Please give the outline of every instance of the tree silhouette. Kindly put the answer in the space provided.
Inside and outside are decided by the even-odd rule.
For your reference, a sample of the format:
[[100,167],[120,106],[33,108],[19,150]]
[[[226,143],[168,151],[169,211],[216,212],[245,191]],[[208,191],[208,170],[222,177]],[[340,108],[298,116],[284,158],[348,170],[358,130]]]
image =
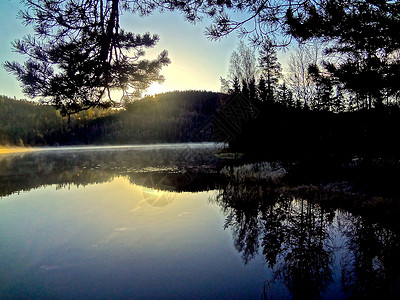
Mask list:
[[[122,11],[126,10],[137,11],[144,13],[149,9],[135,7],[132,1],[118,0],[66,0],[62,1],[42,0],[22,0],[28,9],[24,12],[20,12],[20,16],[25,24],[34,27],[35,36],[26,35],[22,40],[16,40],[13,44],[15,51],[25,56],[27,61],[22,65],[16,62],[6,62],[4,65],[7,70],[16,76],[21,83],[24,93],[31,97],[41,97],[44,101],[53,105],[64,115],[69,115],[93,107],[109,107],[127,99],[131,96],[137,96],[153,82],[162,82],[164,78],[160,74],[161,68],[170,62],[166,51],[162,52],[157,59],[151,61],[139,59],[145,54],[144,49],[154,46],[159,41],[159,36],[146,33],[142,35],[126,32],[120,27],[119,18]],[[113,100],[112,92],[116,90],[123,90],[123,95],[120,101]]]
[[398,226],[392,228],[375,223],[369,222],[358,216],[353,216],[350,214],[342,213],[340,231],[345,235],[344,246],[346,250],[341,267],[342,282],[344,291],[352,294],[354,298],[363,299],[375,299],[379,297],[387,299],[395,299],[399,298],[400,294],[398,289],[400,280],[399,268],[400,264],[399,253],[399,230]]
[[257,255],[260,246],[269,268],[273,270],[274,278],[282,282],[290,292],[294,299],[319,299],[332,281],[333,258],[334,252],[331,241],[331,233],[334,213],[330,210],[326,210],[316,203],[314,198],[318,197],[318,193],[309,193],[310,199],[296,198],[268,185],[249,181],[231,175],[229,182],[223,186],[216,200],[226,217],[225,228],[231,228],[235,247],[246,264]]
[[235,76],[233,79],[233,82],[232,87],[233,93],[239,93],[240,91],[240,85],[238,77]]
[[282,83],[282,84],[278,86],[277,93],[277,100],[281,103],[288,107],[293,107],[294,105],[293,96],[291,90],[288,89],[285,82]]
[[266,82],[263,76],[261,75],[258,83],[257,88],[258,99],[262,101],[262,99],[267,99],[267,91]]
[[[188,1],[159,0],[165,4],[168,3],[170,7],[181,9],[189,20],[196,21],[203,15],[211,16],[213,22],[207,29],[207,33],[211,39],[219,39],[234,32],[238,32],[240,36],[247,36],[257,45],[261,45],[270,38],[275,39],[278,46],[287,46],[292,42],[293,38],[302,42],[310,40],[315,40],[328,42],[329,46],[325,51],[335,55],[336,61],[326,61],[325,69],[347,89],[366,101],[369,108],[382,105],[383,100],[393,96],[397,97],[400,90],[400,60],[398,54],[400,47],[400,34],[398,29],[400,24],[400,3],[396,1],[369,0],[365,1],[345,0],[346,1],[330,0],[304,1],[297,0],[255,1],[229,0],[207,1],[200,0]],[[313,106],[313,104],[306,102],[306,106]]]
[[288,218],[287,228],[286,228],[288,236],[286,243],[288,247],[281,254],[285,262],[277,269],[277,275],[282,277],[286,285],[291,292],[294,299],[317,299],[321,297],[321,293],[325,291],[332,279],[333,250],[330,244],[329,227],[332,222],[329,218],[330,214],[310,201],[299,199],[296,204],[292,204],[291,213]]
[[270,40],[266,40],[263,44],[260,51],[259,62],[260,68],[265,81],[266,87],[266,98],[260,99],[266,101],[264,100],[270,101],[274,100],[275,93],[278,82],[281,75],[281,66],[277,59],[277,55],[276,46]]
[[316,92],[315,85],[312,78],[309,73],[309,66],[313,65],[317,66],[320,59],[320,50],[318,46],[314,45],[299,44],[295,51],[291,53],[288,63],[288,73],[286,77],[287,86],[291,89],[296,106],[300,107],[303,105],[308,105],[314,107],[313,101],[316,99]]
[[304,40],[315,38],[324,41],[330,41],[330,46],[326,49],[327,53],[333,54],[340,60],[325,62],[325,69],[335,78],[344,84],[345,88],[356,93],[367,100],[369,108],[381,105],[384,97],[392,95],[400,90],[399,77],[400,60],[396,54],[400,47],[400,35],[398,30],[400,23],[400,3],[396,1],[344,1],[330,0],[323,1],[318,5],[309,5],[303,14],[295,13],[292,9],[288,9],[287,19],[291,34],[295,37]]
[[201,19],[203,15],[209,16],[212,20],[211,24],[206,28],[206,33],[210,39],[217,40],[236,31],[240,37],[247,36],[256,44],[259,45],[270,37],[279,38],[279,45],[289,45],[291,38],[287,33],[286,13],[289,8],[300,13],[307,7],[308,1],[292,0],[293,1],[282,0],[270,1],[258,0],[254,1],[232,0],[202,1],[204,0],[187,1],[161,0],[164,4],[168,3],[170,7],[178,8],[183,11],[187,19],[194,21]]
[[319,69],[316,65],[310,65],[308,69],[308,73],[309,73],[315,85],[315,89],[316,91],[314,103],[315,103],[315,108],[321,110],[333,110],[333,104],[334,100],[333,91],[334,87],[333,86],[333,81],[331,77],[322,75]]
[[241,41],[236,49],[231,54],[229,66],[227,79],[221,78],[221,82],[223,86],[225,86],[224,90],[236,92],[241,90],[244,96],[249,97],[249,88],[255,85],[254,81],[257,76],[257,61],[254,50]]
[[249,92],[249,99],[253,104],[257,97],[257,90],[255,78],[253,76],[250,81],[248,86]]

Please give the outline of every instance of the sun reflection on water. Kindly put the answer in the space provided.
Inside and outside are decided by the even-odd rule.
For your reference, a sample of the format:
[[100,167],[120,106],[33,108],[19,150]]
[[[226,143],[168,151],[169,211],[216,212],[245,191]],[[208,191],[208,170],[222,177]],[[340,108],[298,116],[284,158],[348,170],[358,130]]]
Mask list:
[[142,194],[146,202],[155,207],[163,207],[168,205],[172,203],[177,193],[160,190],[145,187],[141,187],[142,191]]

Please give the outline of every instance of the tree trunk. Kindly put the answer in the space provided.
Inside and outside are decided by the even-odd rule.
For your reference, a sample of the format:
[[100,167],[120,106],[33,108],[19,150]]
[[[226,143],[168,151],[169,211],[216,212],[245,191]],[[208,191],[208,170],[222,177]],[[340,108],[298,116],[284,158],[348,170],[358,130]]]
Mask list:
[[114,35],[114,30],[117,29],[118,25],[119,9],[119,0],[112,0],[112,4],[110,16],[108,21],[107,22],[107,26],[104,38],[101,43],[101,49],[99,58],[101,62],[103,64],[107,62],[108,57],[111,52],[113,35]]

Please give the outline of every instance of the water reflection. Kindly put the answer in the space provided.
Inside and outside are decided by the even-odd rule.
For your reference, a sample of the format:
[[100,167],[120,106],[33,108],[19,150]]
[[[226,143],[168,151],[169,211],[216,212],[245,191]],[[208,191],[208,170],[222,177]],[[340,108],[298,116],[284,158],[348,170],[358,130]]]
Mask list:
[[159,145],[144,147],[122,147],[71,148],[13,154],[0,156],[0,196],[5,196],[16,192],[30,190],[38,187],[56,184],[60,188],[71,184],[79,186],[108,182],[121,175],[129,178],[131,182],[151,188],[175,191],[200,191],[214,188],[213,179],[215,172],[220,160],[214,155],[219,145],[203,143],[205,144]]
[[340,220],[341,224],[340,228],[345,237],[345,247],[346,251],[343,254],[343,260],[341,264],[342,279],[343,289],[356,298],[366,298],[375,299],[379,298],[388,299],[400,299],[400,238],[399,233],[378,224],[367,222],[360,216],[356,217],[347,213],[343,213]]
[[[149,190],[140,186],[132,185],[127,177],[116,177],[110,182],[82,187],[71,186],[67,189],[56,189],[54,185],[3,198],[0,204],[0,299],[172,299],[181,298],[190,299],[192,295],[208,295],[208,299],[223,292],[214,281],[220,276],[226,280],[230,274],[238,274],[238,279],[231,279],[237,286],[234,291],[241,289],[240,280],[246,283],[250,282],[240,264],[229,264],[232,256],[223,256],[229,249],[228,244],[219,242],[229,237],[222,231],[219,213],[207,204],[207,199],[212,192],[176,194],[172,202],[161,208],[143,198],[143,193]],[[219,270],[216,276],[209,274],[210,270]],[[252,286],[249,295],[257,291]],[[206,254],[205,249],[216,249]]]
[[[7,288],[4,296],[22,287],[17,294],[26,296],[36,286],[42,284],[40,277],[55,281],[52,286],[57,292],[49,291],[49,295],[63,296],[57,286],[64,278],[64,273],[72,278],[70,283],[80,287],[75,295],[105,296],[97,291],[86,292],[82,275],[89,276],[86,282],[99,289],[104,286],[110,289],[107,294],[110,298],[127,295],[147,298],[191,298],[195,295],[204,298],[264,298],[268,299],[371,298],[400,299],[400,225],[396,219],[396,209],[390,215],[387,208],[376,210],[376,215],[364,214],[364,209],[352,210],[361,214],[353,214],[342,208],[353,209],[352,203],[363,202],[365,207],[383,200],[379,195],[367,196],[351,189],[351,185],[343,183],[330,183],[323,185],[290,185],[282,179],[286,171],[277,167],[262,178],[258,175],[268,170],[265,163],[256,175],[251,167],[243,168],[243,173],[215,155],[216,144],[151,147],[79,149],[25,153],[0,156],[0,196],[5,200],[12,198],[19,201],[3,201],[0,235],[0,255],[6,258],[0,264],[10,272],[1,271],[0,280]],[[118,279],[102,283],[97,268]],[[230,253],[226,241],[229,232],[228,244],[234,247],[234,254]],[[31,191],[20,198],[15,195],[21,191]],[[121,288],[116,295],[111,291],[116,285]],[[135,278],[138,282],[131,286],[130,278]],[[154,288],[155,279],[162,283]],[[215,214],[214,206],[223,214]],[[65,289],[69,286],[67,282],[60,286]],[[237,257],[241,266],[234,265]],[[159,291],[150,294],[151,289]]]
[[[379,297],[387,299],[397,299],[400,295],[400,239],[398,227],[392,228],[372,222],[360,216],[355,216],[342,210],[335,209],[320,200],[322,192],[314,187],[307,189],[303,187],[303,196],[298,195],[298,189],[277,187],[270,184],[240,181],[235,178],[220,186],[220,190],[214,201],[220,206],[226,219],[224,226],[232,231],[235,248],[240,253],[245,264],[258,255],[262,255],[268,267],[273,270],[273,277],[267,278],[263,294],[268,299],[277,297],[278,287],[283,285],[287,292],[280,295],[296,299],[344,298],[375,299]],[[335,288],[339,281],[341,286]]]

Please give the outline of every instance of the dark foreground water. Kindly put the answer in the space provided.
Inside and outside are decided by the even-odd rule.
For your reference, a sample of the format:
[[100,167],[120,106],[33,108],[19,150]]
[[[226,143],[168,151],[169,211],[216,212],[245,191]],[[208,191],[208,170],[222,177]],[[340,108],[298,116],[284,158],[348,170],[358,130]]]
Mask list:
[[[226,165],[232,162],[214,155],[217,148],[214,144],[186,144],[125,147],[60,149],[0,156],[0,299],[263,299],[364,298],[398,299],[400,291],[400,240],[397,226],[371,220],[321,203],[317,198],[327,197],[327,193],[308,187],[288,188],[266,180],[254,180],[255,169],[243,167],[241,173]],[[335,185],[335,194],[343,195],[336,189],[345,185]]]

